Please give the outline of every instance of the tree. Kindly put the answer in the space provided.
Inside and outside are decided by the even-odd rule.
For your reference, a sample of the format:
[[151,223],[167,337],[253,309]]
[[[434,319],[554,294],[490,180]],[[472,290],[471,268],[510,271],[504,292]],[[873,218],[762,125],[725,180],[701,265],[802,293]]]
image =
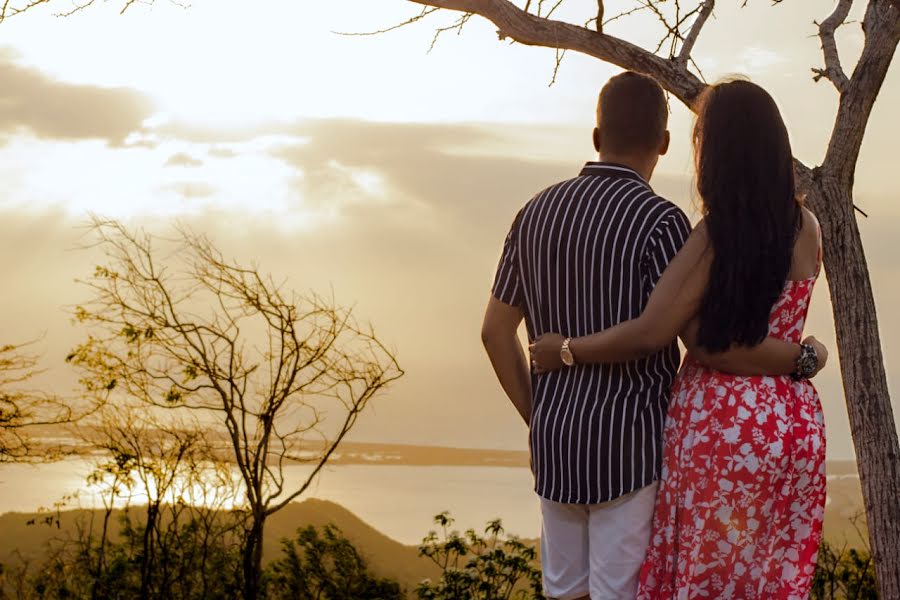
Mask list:
[[15,594],[21,600],[40,598],[184,600],[237,597],[241,588],[241,544],[246,512],[232,509],[237,493],[232,469],[215,457],[215,445],[207,437],[207,432],[190,422],[163,423],[142,406],[109,406],[104,410],[97,422],[79,428],[90,456],[96,457],[88,481],[103,506],[98,510],[61,512],[76,496],[60,503],[42,519],[33,519],[31,523],[62,529],[62,536],[47,543],[43,557],[13,566]]
[[[223,589],[225,582],[234,581],[239,574],[221,573],[222,562],[237,566],[235,548],[239,546],[237,531],[244,525],[243,511],[233,509],[239,494],[230,465],[217,455],[216,443],[200,424],[182,415],[168,422],[140,406],[119,404],[104,410],[95,426],[83,427],[82,437],[89,448],[103,456],[91,476],[92,482],[104,488],[104,520],[98,542],[99,558],[95,582],[105,582],[104,572],[127,573],[133,586],[130,595],[143,600],[175,596],[206,598]],[[126,503],[120,518],[122,544],[117,548],[118,568],[105,565],[105,547],[109,541],[108,521],[113,507],[122,501]],[[122,580],[109,584],[125,593]],[[143,503],[143,509],[131,507],[134,501]],[[98,598],[109,594],[102,590]],[[210,580],[215,572],[216,584]]]
[[279,599],[314,598],[325,600],[400,600],[405,597],[397,582],[377,577],[371,573],[365,560],[353,545],[335,525],[326,525],[321,533],[315,527],[309,526],[298,530],[296,539],[282,539],[282,556],[270,566],[266,589],[267,597]]
[[[90,328],[90,336],[67,357],[83,372],[82,383],[89,394],[117,393],[154,409],[189,411],[222,435],[227,452],[240,477],[248,517],[242,553],[244,596],[252,600],[260,594],[263,531],[268,517],[305,492],[371,399],[403,374],[393,354],[376,337],[372,329],[357,325],[349,311],[319,296],[288,294],[270,277],[225,259],[206,237],[178,229],[174,253],[162,254],[147,233],[130,231],[118,222],[95,219],[92,226],[106,260],[85,283],[92,294],[90,301],[76,309],[76,319]],[[288,484],[285,467],[299,463],[312,466],[300,485]],[[163,264],[161,256],[177,256],[170,265]]]

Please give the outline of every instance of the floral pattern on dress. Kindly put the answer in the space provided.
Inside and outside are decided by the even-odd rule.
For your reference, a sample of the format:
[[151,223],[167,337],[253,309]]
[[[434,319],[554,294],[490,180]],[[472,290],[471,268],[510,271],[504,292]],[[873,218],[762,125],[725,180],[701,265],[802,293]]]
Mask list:
[[[641,568],[639,600],[739,599],[806,600],[809,596],[821,533],[825,502],[825,452],[824,421],[818,394],[810,381],[795,382],[789,377],[738,377],[706,369],[688,355],[674,384],[664,431],[663,466],[648,554]],[[789,281],[771,312],[769,327],[770,335],[796,343],[801,340],[815,277],[802,281]]]

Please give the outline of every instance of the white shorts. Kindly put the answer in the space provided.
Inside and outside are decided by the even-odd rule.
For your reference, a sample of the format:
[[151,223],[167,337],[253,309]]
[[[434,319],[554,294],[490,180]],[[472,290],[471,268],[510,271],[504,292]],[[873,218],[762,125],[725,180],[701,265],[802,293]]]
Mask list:
[[633,600],[636,596],[639,571],[649,544],[652,519],[658,484],[654,483],[606,503],[588,505],[558,503],[541,498],[542,523],[541,556],[545,596],[559,600],[570,600],[590,595],[591,600]]

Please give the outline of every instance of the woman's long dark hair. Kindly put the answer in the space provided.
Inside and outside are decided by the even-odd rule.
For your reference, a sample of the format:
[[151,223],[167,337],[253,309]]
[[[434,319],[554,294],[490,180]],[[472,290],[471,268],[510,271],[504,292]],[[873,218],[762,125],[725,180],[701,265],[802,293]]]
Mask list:
[[794,243],[801,223],[801,207],[796,197],[792,153],[786,126],[772,97],[760,87],[748,81],[733,80],[711,86],[701,99],[693,135],[697,172],[697,185],[712,249],[714,253],[708,283],[699,312],[698,344],[711,352],[723,351],[733,344],[753,346],[767,337],[769,314],[785,285],[791,267]]

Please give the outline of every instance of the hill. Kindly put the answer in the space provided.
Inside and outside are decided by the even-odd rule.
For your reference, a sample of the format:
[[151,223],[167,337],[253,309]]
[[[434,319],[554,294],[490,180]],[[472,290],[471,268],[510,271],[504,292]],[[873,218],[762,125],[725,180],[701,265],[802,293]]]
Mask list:
[[[425,578],[436,578],[440,575],[437,567],[427,559],[419,557],[417,548],[399,543],[382,534],[342,507],[332,502],[310,498],[300,503],[292,503],[268,519],[264,544],[264,561],[268,562],[281,553],[280,540],[294,535],[299,527],[308,525],[321,526],[331,523],[339,527],[367,559],[373,571],[382,576],[397,580],[409,591],[414,590],[417,583]],[[58,526],[44,524],[46,513],[7,513],[0,516],[0,564],[12,564],[21,560],[34,564],[40,560],[48,541],[63,538],[74,530],[78,524],[89,522],[92,510],[72,510],[59,513]],[[120,511],[116,510],[112,521],[116,522]],[[94,516],[99,519],[99,511],[94,511]]]

